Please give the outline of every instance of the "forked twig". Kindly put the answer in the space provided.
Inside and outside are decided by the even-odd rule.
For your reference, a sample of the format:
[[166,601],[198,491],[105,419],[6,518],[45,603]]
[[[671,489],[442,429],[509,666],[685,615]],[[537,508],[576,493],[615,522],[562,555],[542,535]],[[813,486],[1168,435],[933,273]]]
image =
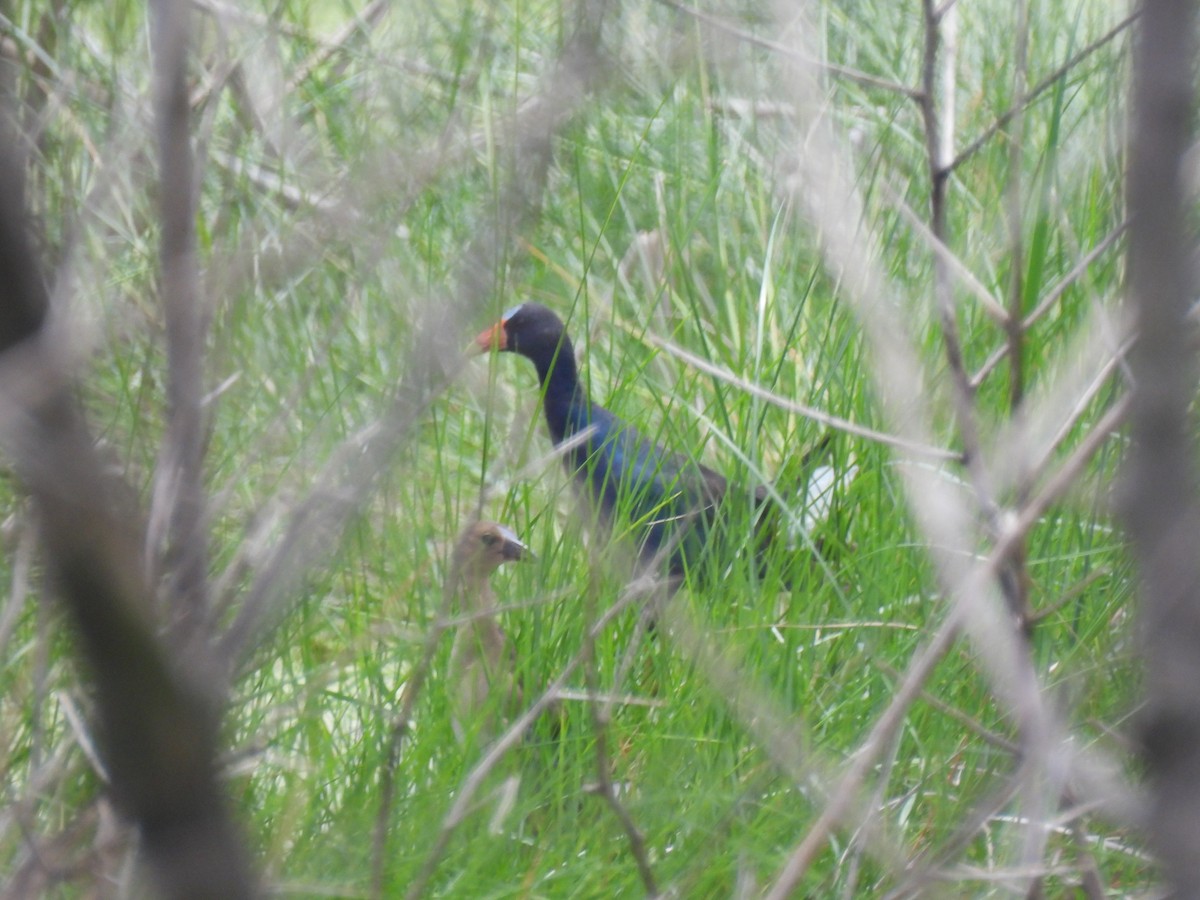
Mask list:
[[155,113],[160,171],[160,214],[162,225],[160,260],[168,365],[166,430],[155,475],[146,536],[147,571],[153,584],[161,570],[167,577],[171,624],[181,645],[198,655],[210,632],[208,567],[207,498],[203,480],[206,428],[203,406],[204,384],[204,352],[209,316],[201,305],[195,222],[195,177],[190,133],[187,73],[190,37],[188,4],[182,0],[161,0],[152,5]]
[[[943,592],[953,605],[938,632],[914,658],[892,704],[877,721],[813,827],[793,851],[767,896],[783,898],[795,889],[833,827],[843,820],[853,797],[890,741],[935,665],[952,644],[960,628],[970,627],[997,695],[1019,723],[1033,767],[1028,778],[1047,778],[1051,752],[1061,752],[1060,727],[1043,697],[1027,653],[995,606],[989,588],[1024,532],[1036,520],[1003,518],[993,524],[995,543],[986,561],[971,566],[963,563],[973,553],[971,519],[961,499],[916,466],[905,470],[907,496],[931,551]],[[875,352],[876,385],[890,419],[905,436],[924,435],[928,407],[912,396],[912,386],[922,382],[914,353],[901,336],[905,333],[888,301],[888,282],[871,260],[871,251],[861,236],[860,204],[850,179],[839,167],[832,143],[816,119],[804,133],[805,152],[798,155],[804,190],[794,194],[818,217],[825,255],[859,314]],[[799,69],[793,73],[803,109],[818,109],[817,92],[809,76]],[[1045,486],[1022,512],[1044,504],[1062,486],[1057,483]],[[1046,796],[1031,781],[1024,792],[1028,803],[1040,811]],[[935,116],[927,136],[931,158],[939,145]],[[1077,778],[1087,767],[1076,757],[1069,770]],[[936,36],[929,30],[926,38],[936,51]],[[932,52],[927,54],[927,68],[931,68]]]
[[951,160],[941,172],[945,175],[949,175],[976,153],[997,133],[1025,108],[1037,100],[1040,96],[1057,83],[1083,60],[1114,39],[1133,24],[1140,14],[1140,7],[1109,31],[1079,51],[1044,78],[1025,94],[1020,105],[1014,105],[1003,113],[989,126]]
[[[998,529],[1001,512],[994,478],[985,461],[975,394],[966,369],[951,275],[951,253],[935,253],[933,268],[934,305],[938,314],[949,375],[955,421],[963,446],[963,459],[983,522],[993,536]],[[954,123],[942,120],[941,104],[947,102],[936,90],[943,21],[932,0],[923,0],[925,34],[923,72],[924,95],[921,101],[930,184],[930,235],[935,247],[946,247],[948,243],[948,179],[944,167],[945,159],[953,145],[953,135],[946,132]],[[1017,547],[998,576],[999,586],[1023,636],[1028,636],[1028,580],[1023,551]],[[1009,329],[1013,326],[1011,311],[1003,311],[1003,321]],[[953,78],[945,78],[941,82],[953,90]],[[943,67],[953,65],[953,59],[941,61]]]
[[[1072,285],[1080,279],[1094,261],[1104,254],[1127,230],[1129,222],[1127,219],[1110,232],[1076,263],[1074,267],[1055,284],[1032,311],[1025,316],[1021,323],[1022,330],[1027,331],[1051,309]],[[972,389],[977,390],[986,378],[1007,355],[1009,351],[1009,345],[1005,341],[994,351],[970,379]]]
[[[612,778],[612,763],[608,748],[608,733],[611,722],[608,704],[599,700],[600,690],[596,658],[595,631],[590,627],[585,634],[582,648],[584,677],[589,697],[588,707],[592,726],[597,783],[590,790],[605,801],[624,831],[648,898],[658,897],[659,891],[653,869],[650,863],[643,834],[618,796]],[[598,619],[596,597],[598,582],[593,576],[587,594],[587,621],[594,621]]]

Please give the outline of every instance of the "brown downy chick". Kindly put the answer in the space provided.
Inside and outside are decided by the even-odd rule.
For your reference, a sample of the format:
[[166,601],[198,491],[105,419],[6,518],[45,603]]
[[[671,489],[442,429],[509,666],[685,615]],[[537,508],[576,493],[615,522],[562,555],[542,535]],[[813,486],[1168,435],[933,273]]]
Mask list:
[[[452,709],[452,725],[457,738],[461,743],[467,734],[478,729],[487,734],[494,722],[478,722],[484,709],[508,709],[519,699],[513,679],[514,661],[512,648],[497,621],[496,601],[489,582],[490,574],[506,562],[520,560],[528,555],[528,549],[511,530],[497,523],[484,520],[469,526],[460,536],[453,551],[448,579],[460,614],[466,617],[458,629],[452,648],[448,669]],[[488,703],[494,693],[495,701]]]

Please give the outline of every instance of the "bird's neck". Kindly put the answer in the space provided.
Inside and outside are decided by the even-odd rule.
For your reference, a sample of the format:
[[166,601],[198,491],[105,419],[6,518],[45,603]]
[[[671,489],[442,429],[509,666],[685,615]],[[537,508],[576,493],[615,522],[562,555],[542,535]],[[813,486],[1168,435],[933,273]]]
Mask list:
[[494,612],[496,608],[496,600],[489,583],[487,572],[467,572],[457,586],[457,598],[460,605],[460,610],[467,613],[487,613]]
[[580,382],[573,347],[569,339],[564,338],[555,357],[548,359],[534,360],[543,393],[544,410],[552,439],[557,445],[580,428],[580,418],[590,407],[586,391]]

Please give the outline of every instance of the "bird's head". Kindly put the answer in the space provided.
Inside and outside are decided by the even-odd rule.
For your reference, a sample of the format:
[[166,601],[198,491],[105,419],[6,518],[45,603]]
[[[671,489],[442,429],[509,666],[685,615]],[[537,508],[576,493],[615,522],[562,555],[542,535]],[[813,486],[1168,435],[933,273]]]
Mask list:
[[462,574],[487,575],[506,562],[522,560],[529,556],[529,550],[512,530],[496,522],[481,520],[472,524],[460,536],[455,547],[452,561],[456,570]]
[[478,352],[485,352],[495,349],[500,351],[515,352],[535,360],[552,358],[564,341],[565,329],[562,320],[550,309],[538,303],[526,302],[513,307],[506,311],[498,322],[478,335],[474,342]]

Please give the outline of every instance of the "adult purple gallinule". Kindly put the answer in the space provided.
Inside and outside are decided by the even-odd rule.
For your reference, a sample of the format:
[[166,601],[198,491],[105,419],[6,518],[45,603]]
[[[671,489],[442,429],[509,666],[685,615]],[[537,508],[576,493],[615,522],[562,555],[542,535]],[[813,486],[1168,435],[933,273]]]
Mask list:
[[[477,720],[491,704],[499,710],[519,703],[519,688],[513,681],[514,664],[512,647],[497,621],[496,601],[489,582],[490,575],[504,563],[524,559],[529,551],[511,530],[495,522],[480,520],[467,527],[458,538],[452,554],[448,576],[451,595],[458,601],[459,613],[468,616],[459,627],[453,644],[448,667],[448,677],[451,689],[452,725],[457,738],[462,742],[470,729],[490,730],[490,721],[481,723]],[[496,699],[489,705],[489,696]]]
[[[533,361],[542,389],[545,416],[554,445],[571,444],[564,456],[565,466],[590,498],[601,520],[610,527],[618,516],[628,528],[643,563],[664,556],[669,574],[677,578],[698,567],[716,542],[712,538],[737,520],[745,524],[743,534],[754,530],[753,547],[761,549],[774,529],[774,517],[767,508],[768,489],[760,485],[751,493],[730,490],[725,478],[692,458],[660,447],[608,410],[591,401],[580,380],[573,346],[560,317],[542,304],[527,302],[509,309],[496,325],[480,334],[475,341],[480,351],[497,350],[517,353]],[[734,496],[746,497],[748,509],[741,518],[727,514],[725,500]]]

